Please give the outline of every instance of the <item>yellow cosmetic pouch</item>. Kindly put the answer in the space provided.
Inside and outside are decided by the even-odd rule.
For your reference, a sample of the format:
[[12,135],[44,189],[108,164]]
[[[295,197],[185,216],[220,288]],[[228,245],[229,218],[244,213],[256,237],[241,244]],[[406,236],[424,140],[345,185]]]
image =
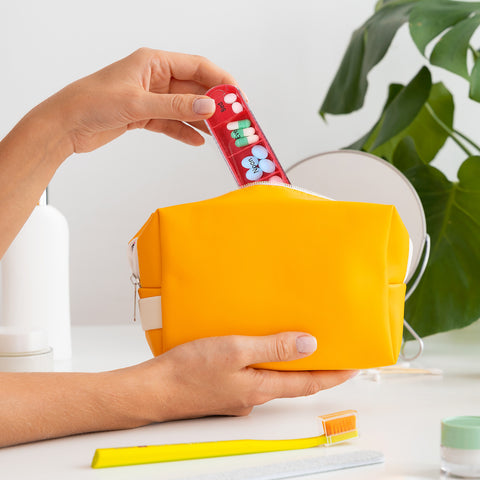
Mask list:
[[395,363],[401,347],[406,273],[409,254],[409,235],[394,205],[333,201],[283,185],[254,184],[216,198],[157,209],[130,242],[129,249],[132,277],[138,284],[140,318],[152,352],[156,356],[180,344],[204,337],[230,335],[267,335],[287,331],[307,332],[317,337],[318,350],[311,356],[296,361],[259,364],[255,367],[283,370],[318,370],[371,368]]

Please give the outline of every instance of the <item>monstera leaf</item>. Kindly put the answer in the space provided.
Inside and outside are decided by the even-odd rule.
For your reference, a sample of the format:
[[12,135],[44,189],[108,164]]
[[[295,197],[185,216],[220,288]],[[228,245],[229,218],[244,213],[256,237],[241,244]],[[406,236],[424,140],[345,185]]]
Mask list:
[[322,116],[327,113],[338,114],[349,113],[363,107],[364,98],[368,87],[367,76],[370,71],[385,55],[398,29],[407,22],[412,9],[419,0],[394,0],[384,4],[358,29],[353,33],[351,40],[340,66],[320,110]]
[[407,137],[411,138],[422,161],[428,163],[432,161],[445,142],[448,137],[448,130],[453,130],[453,117],[454,109],[453,98],[451,94],[442,83],[432,85],[430,72],[424,66],[408,85],[394,84],[390,85],[388,97],[382,112],[380,119],[368,133],[347,148],[354,149],[359,149],[373,153],[388,160],[392,161],[394,151],[401,140]]
[[[319,112],[323,119],[326,114],[345,114],[360,109],[363,105],[368,85],[367,77],[372,68],[380,62],[387,52],[398,29],[405,23],[409,23],[410,33],[415,44],[423,55],[429,42],[437,41],[430,56],[430,62],[464,77],[470,82],[470,98],[480,102],[480,53],[469,45],[470,39],[480,24],[480,2],[463,2],[452,0],[382,0],[377,3],[375,12],[363,25],[353,32],[351,39],[337,72],[330,86]],[[469,73],[467,59],[468,51],[472,56],[475,63]],[[444,33],[438,41],[436,38]]]
[[[424,55],[426,46],[437,37],[443,33],[431,52],[430,61],[433,65],[437,65],[463,77],[470,82],[470,98],[480,102],[480,62],[478,53],[470,45],[470,39],[480,24],[480,2],[463,2],[448,0],[424,0],[419,2],[411,12],[409,21],[410,33],[418,49]],[[468,71],[467,55],[470,50],[475,62],[471,72]]]
[[400,142],[394,154],[393,164],[404,173],[414,186],[420,197],[426,214],[427,228],[431,238],[431,252],[427,268],[417,288],[406,304],[405,317],[417,332],[422,336],[465,326],[480,318],[480,156],[473,156],[466,159],[458,171],[458,182],[451,182],[437,169],[422,162],[417,153],[412,139],[408,136]]
[[411,12],[409,23],[411,37],[422,54],[424,54],[426,46],[435,38],[446,30],[467,19],[471,14],[480,12],[480,2],[466,2],[447,0],[424,0],[419,2]]

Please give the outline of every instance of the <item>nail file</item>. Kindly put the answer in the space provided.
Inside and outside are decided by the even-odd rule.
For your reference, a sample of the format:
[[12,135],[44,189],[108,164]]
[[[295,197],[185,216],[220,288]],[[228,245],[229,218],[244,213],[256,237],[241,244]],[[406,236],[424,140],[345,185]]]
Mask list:
[[242,468],[231,471],[184,477],[177,479],[179,480],[275,480],[307,475],[376,464],[385,462],[384,456],[381,452],[366,450],[338,454],[328,455],[288,461]]
[[218,145],[238,184],[244,186],[254,182],[267,182],[275,184],[291,184],[248,105],[244,99],[239,89],[232,85],[225,84],[214,87],[207,91],[206,95],[214,99],[216,107],[214,113],[206,122],[211,133]]

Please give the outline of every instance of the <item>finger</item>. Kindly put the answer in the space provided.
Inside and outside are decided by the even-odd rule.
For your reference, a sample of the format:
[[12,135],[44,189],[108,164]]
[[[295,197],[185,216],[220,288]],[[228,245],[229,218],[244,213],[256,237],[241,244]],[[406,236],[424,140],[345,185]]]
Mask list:
[[188,122],[191,126],[205,133],[210,135],[210,132],[204,121],[198,121],[196,122]]
[[[172,78],[168,89],[159,90],[157,93],[185,93],[204,94],[208,90],[204,86],[192,81],[180,81]],[[249,100],[246,94],[243,90],[239,88],[240,91],[246,102],[249,103]],[[149,91],[156,91],[151,87]]]
[[222,69],[206,58],[201,56],[184,54],[172,52],[163,52],[159,52],[161,57],[165,58],[169,65],[172,76],[179,80],[192,80],[208,88],[221,84],[230,84],[237,85],[236,81],[232,75]]
[[312,395],[322,390],[331,388],[342,383],[356,375],[358,371],[346,370],[306,372],[284,372],[261,370],[257,370],[256,374],[259,378],[257,392],[259,396],[257,400],[261,403],[277,398],[288,398]]
[[215,107],[215,102],[210,97],[190,94],[158,94],[146,92],[132,105],[133,115],[136,120],[147,119],[163,119],[178,120],[186,122],[200,121],[210,117],[214,113]]
[[173,120],[151,120],[143,127],[147,130],[164,134],[172,138],[193,146],[199,146],[203,144],[205,140],[195,129],[179,121]]
[[171,78],[168,85],[157,85],[153,82],[150,86],[150,92],[157,93],[192,93],[195,95],[204,95],[208,88],[201,84],[190,80],[178,80],[175,78]]
[[[169,92],[157,91],[151,88],[150,91],[157,93],[171,93],[190,94],[203,95],[206,91],[205,87],[195,82],[191,81],[180,81],[173,78],[170,83]],[[194,121],[188,123],[195,128],[205,133],[210,135],[210,132],[204,121]]]
[[[158,87],[153,84],[150,87],[150,92],[162,94],[169,93],[192,94],[200,95],[204,95],[208,89],[204,86],[192,81],[182,81],[172,78],[168,86],[163,85]],[[248,99],[245,93],[241,90],[243,97],[248,104]]]
[[288,361],[303,358],[313,353],[317,347],[316,338],[306,333],[294,332],[285,332],[276,335],[251,337],[238,337],[238,341],[243,344],[240,346],[242,353],[240,361],[244,362],[243,366],[265,362]]
[[[149,91],[156,93],[188,93],[200,95],[204,94],[208,89],[202,85],[192,81],[188,81],[178,80],[174,78],[171,78],[169,86],[161,88],[157,88],[152,84]],[[240,89],[242,95],[247,103],[249,102],[248,98],[244,91]]]

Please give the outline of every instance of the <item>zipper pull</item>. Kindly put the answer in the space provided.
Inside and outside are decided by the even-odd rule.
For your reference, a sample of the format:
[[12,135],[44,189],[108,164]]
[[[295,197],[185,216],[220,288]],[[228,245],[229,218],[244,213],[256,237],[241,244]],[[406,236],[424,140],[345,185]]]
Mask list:
[[130,280],[132,283],[134,288],[133,305],[133,319],[134,323],[136,321],[137,303],[137,292],[139,284],[139,278],[133,274],[130,276]]

